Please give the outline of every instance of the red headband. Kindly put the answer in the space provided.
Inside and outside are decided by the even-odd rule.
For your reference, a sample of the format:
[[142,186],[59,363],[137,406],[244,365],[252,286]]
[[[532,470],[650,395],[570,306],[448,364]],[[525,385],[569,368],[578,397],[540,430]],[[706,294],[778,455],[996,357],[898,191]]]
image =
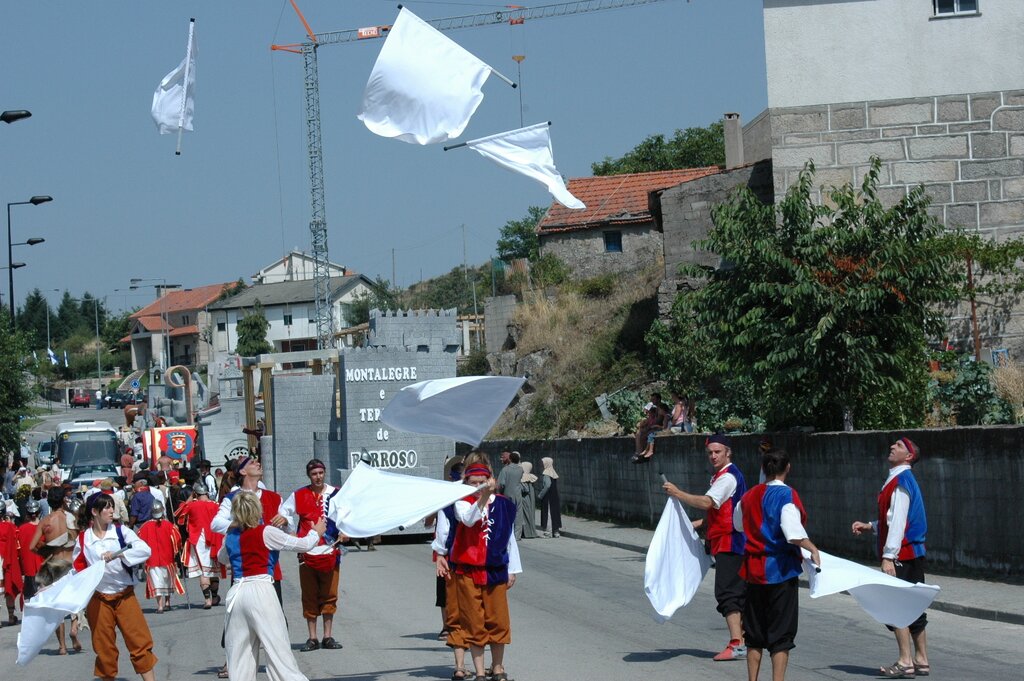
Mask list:
[[491,477],[492,473],[489,467],[482,464],[475,464],[468,467],[464,472],[464,477],[467,478],[474,476],[482,476]]

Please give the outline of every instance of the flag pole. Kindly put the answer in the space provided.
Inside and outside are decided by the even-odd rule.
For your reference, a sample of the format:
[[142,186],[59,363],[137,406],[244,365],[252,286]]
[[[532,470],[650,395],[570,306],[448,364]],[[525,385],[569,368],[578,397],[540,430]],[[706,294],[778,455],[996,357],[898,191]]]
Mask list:
[[177,143],[175,155],[180,156],[181,152],[185,114],[187,105],[188,87],[191,65],[191,60],[193,45],[193,39],[195,23],[195,17],[189,19],[190,20],[185,62],[185,68],[182,86],[182,97],[179,117]]
[[[453,145],[448,145],[443,147],[443,151],[453,150],[454,149],[466,147],[468,144],[468,142],[463,142],[461,143],[457,143]],[[516,130],[510,131],[507,133],[501,133],[482,139],[489,139],[514,132],[524,129],[522,128]],[[552,125],[552,121],[547,121],[547,125],[550,127]],[[540,124],[534,124],[537,125],[542,125]]]

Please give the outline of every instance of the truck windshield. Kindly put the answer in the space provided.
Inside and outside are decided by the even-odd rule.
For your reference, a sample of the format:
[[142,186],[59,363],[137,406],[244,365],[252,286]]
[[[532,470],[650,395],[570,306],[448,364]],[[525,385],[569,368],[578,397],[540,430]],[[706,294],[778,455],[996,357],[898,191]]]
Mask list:
[[117,438],[117,433],[109,431],[82,431],[78,432],[68,432],[61,434],[58,440],[57,457],[63,467],[67,468],[85,463],[102,463],[117,462],[119,457]]

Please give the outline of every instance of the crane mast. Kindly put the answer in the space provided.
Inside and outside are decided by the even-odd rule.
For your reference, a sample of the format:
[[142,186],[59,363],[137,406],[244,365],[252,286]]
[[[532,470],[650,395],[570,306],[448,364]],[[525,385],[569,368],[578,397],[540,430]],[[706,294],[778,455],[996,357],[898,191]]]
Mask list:
[[[318,350],[334,347],[334,323],[330,291],[330,276],[320,115],[317,49],[322,46],[385,37],[391,27],[386,25],[313,34],[299,12],[300,18],[310,34],[310,41],[292,45],[271,47],[276,49],[300,53],[304,57],[307,140],[311,194],[310,200],[311,212],[310,228],[314,273],[315,311]],[[440,31],[452,31],[503,23],[519,24],[531,20],[559,17],[591,12],[627,8],[657,3],[666,0],[580,0],[535,7],[515,7],[483,13],[429,20],[425,22]]]

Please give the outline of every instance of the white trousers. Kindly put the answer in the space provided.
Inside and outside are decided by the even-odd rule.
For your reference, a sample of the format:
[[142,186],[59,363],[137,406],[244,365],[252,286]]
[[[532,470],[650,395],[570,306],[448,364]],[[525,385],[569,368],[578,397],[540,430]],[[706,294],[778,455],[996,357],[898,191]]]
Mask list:
[[193,578],[201,576],[211,578],[220,576],[219,570],[212,557],[209,546],[206,542],[205,533],[202,533],[196,545],[189,545],[186,561],[187,573],[188,578]]
[[257,677],[257,655],[261,642],[267,655],[267,671],[270,681],[308,681],[307,677],[301,673],[291,649],[284,615],[272,581],[238,581],[228,592],[226,600],[225,631],[225,644],[229,677],[233,681],[254,681]]

